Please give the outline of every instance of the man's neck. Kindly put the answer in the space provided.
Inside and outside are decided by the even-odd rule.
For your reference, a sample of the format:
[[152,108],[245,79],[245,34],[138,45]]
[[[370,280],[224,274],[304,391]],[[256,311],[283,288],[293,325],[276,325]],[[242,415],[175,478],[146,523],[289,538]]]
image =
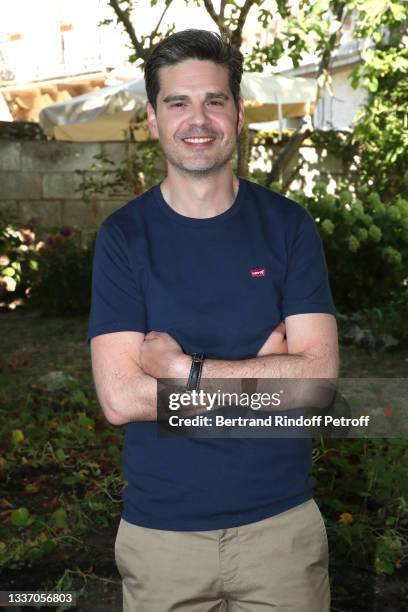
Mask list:
[[236,198],[239,187],[239,181],[230,168],[228,174],[222,173],[218,175],[213,175],[204,178],[188,177],[172,174],[168,174],[161,184],[161,191],[164,199],[171,208],[180,214],[193,218],[210,218],[221,214],[229,209],[233,204]]

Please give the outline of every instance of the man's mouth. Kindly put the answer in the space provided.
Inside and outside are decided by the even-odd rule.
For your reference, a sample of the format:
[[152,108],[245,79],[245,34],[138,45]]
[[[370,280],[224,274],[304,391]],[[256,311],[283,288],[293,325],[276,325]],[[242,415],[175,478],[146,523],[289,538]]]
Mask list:
[[210,137],[187,137],[189,138],[184,138],[183,140],[187,145],[197,147],[205,147],[210,145],[215,139],[216,138]]

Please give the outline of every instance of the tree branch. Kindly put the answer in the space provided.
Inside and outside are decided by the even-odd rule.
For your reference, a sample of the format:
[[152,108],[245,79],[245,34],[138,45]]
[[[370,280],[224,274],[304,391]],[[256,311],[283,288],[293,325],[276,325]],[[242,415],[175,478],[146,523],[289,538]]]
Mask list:
[[[309,122],[302,122],[300,126],[297,128],[281,151],[272,167],[271,172],[268,174],[267,179],[268,184],[275,181],[281,182],[283,178],[283,173],[285,168],[299,149],[303,141],[310,135],[311,131]],[[291,176],[292,181],[295,176]]]
[[[341,22],[341,27],[330,36],[328,43],[322,54],[322,57],[319,64],[316,76],[317,84],[316,106],[321,97],[328,79],[328,72],[332,54],[340,38],[340,34],[343,28],[348,12],[345,1],[338,4],[335,16],[336,19]],[[322,74],[325,74],[324,82],[321,86],[319,79]]]
[[239,49],[242,44],[242,34],[246,19],[250,10],[254,3],[254,0],[246,0],[242,8],[238,18],[237,28],[232,32],[231,42],[233,46]]
[[143,48],[136,35],[136,33],[132,23],[131,22],[128,14],[120,8],[119,4],[119,0],[109,0],[109,4],[116,14],[118,21],[121,22],[130,39],[133,46],[139,57],[145,61],[148,55],[148,50]]
[[219,29],[220,33],[223,37],[228,39],[230,36],[230,32],[228,27],[226,26],[224,13],[225,9],[225,0],[221,4],[220,11],[220,15],[215,12],[213,4],[211,0],[203,0],[205,8],[210,17],[211,17]]
[[155,28],[149,38],[151,42],[157,33],[159,27],[164,16],[171,4],[172,4],[173,0],[167,0],[165,8],[161,16],[160,17],[158,22]]
[[219,28],[221,30],[225,29],[224,20],[223,10],[222,10],[224,7],[221,8],[221,12],[220,15],[217,14],[211,1],[212,0],[204,0],[204,5],[208,13],[213,20]]
[[[282,181],[284,171],[290,161],[298,151],[302,143],[305,139],[312,131],[310,123],[303,121],[290,138],[273,165],[267,179],[269,183],[276,181]],[[324,91],[328,79],[329,71],[328,73],[332,52],[339,40],[341,31],[344,25],[347,14],[346,2],[339,2],[335,15],[336,19],[341,22],[341,27],[329,37],[329,41],[323,52],[318,68],[316,77],[317,83],[317,90],[315,104],[316,107]],[[323,73],[325,76],[323,85],[319,83],[319,78]],[[293,180],[293,173],[290,178]]]

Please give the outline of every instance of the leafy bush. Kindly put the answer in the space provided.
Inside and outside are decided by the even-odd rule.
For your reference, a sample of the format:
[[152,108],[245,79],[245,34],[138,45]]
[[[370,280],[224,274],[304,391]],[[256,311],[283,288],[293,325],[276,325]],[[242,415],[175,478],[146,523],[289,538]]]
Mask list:
[[43,314],[54,315],[69,315],[84,314],[89,313],[90,303],[92,268],[92,261],[94,246],[94,236],[85,247],[80,246],[74,238],[69,228],[63,228],[60,232],[50,235],[38,250],[37,263],[38,267],[34,274],[31,274],[30,293],[30,305],[40,309]]
[[314,185],[312,197],[308,197],[301,191],[291,192],[290,197],[302,204],[314,217],[324,245],[334,299],[338,308],[347,312],[386,304],[391,295],[402,291],[407,278],[408,262],[408,171],[404,177],[405,191],[390,205],[386,207],[376,192],[365,186],[354,192],[341,184],[335,194],[328,193],[324,183],[318,182]]
[[120,495],[124,484],[120,474],[120,450],[122,431],[107,425],[96,399],[88,394],[79,381],[59,370],[43,376],[30,385],[25,398],[19,402],[10,401],[0,407],[9,417],[0,421],[0,442],[2,449],[0,460],[0,471],[3,487],[1,505],[2,520],[0,526],[0,566],[5,570],[23,570],[32,567],[62,570],[71,557],[78,556],[85,546],[83,540],[91,531],[105,529],[120,514]]
[[105,152],[93,156],[93,163],[89,169],[75,171],[81,178],[77,191],[81,193],[85,202],[91,202],[95,195],[117,196],[138,195],[160,181],[165,175],[165,159],[159,141],[149,141],[136,143],[128,142],[126,156],[118,163],[111,160]]
[[89,313],[92,264],[95,234],[85,247],[81,246],[70,228],[65,227],[41,240],[35,235],[34,222],[23,226],[1,223],[0,219],[0,308],[13,309],[19,306],[31,306],[48,315],[84,314]]
[[356,162],[361,184],[367,184],[370,179],[375,181],[376,189],[383,200],[390,202],[407,187],[404,175],[408,162],[406,108],[408,101],[408,90],[406,83],[408,68],[408,48],[405,42],[397,32],[387,45],[378,45],[376,49],[366,48],[363,53],[363,60],[352,71],[352,84],[355,88],[359,83],[368,90],[369,96],[363,109],[355,120],[353,132],[350,137],[358,147]]
[[[372,348],[377,347],[393,348],[397,346],[406,346],[408,343],[408,287],[405,287],[402,291],[395,293],[386,304],[363,309],[359,311],[344,314],[338,312],[339,329],[341,342],[348,343],[355,332],[361,331],[361,342],[356,343],[361,346],[366,346],[371,343]],[[367,336],[364,338],[364,330]]]
[[36,257],[36,251],[37,245],[32,223],[22,226],[14,226],[8,223],[2,218],[0,218],[0,308],[7,308],[12,309],[23,303],[27,296],[29,289],[29,270],[33,271],[37,268]]
[[405,563],[408,550],[408,535],[406,526],[408,522],[408,506],[407,502],[408,488],[407,480],[403,475],[408,468],[408,454],[405,439],[379,439],[322,440],[316,443],[314,451],[315,472],[317,481],[316,494],[325,517],[329,538],[333,542],[331,564],[338,567],[367,567],[379,574],[392,574]]

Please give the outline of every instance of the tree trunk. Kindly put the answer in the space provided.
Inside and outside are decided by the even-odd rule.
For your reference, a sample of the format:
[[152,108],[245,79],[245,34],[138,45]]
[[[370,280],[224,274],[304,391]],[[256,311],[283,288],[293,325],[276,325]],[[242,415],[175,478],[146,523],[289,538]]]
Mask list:
[[249,174],[249,167],[250,137],[248,126],[244,124],[239,137],[238,142],[238,155],[237,174],[243,178],[247,178]]
[[297,153],[304,140],[311,134],[312,130],[308,122],[302,122],[302,124],[297,128],[284,147],[273,164],[270,172],[267,176],[267,184],[277,181],[282,183],[284,171],[292,159]]

